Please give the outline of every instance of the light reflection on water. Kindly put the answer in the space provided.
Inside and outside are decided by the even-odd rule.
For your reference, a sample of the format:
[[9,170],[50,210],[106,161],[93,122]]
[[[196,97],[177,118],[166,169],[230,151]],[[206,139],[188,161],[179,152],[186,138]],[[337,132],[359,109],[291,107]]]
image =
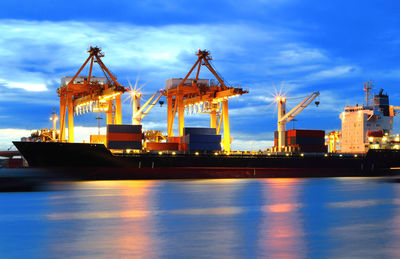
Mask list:
[[53,183],[47,191],[24,193],[0,193],[0,258],[24,258],[28,257],[49,258],[90,257],[111,258],[136,256],[148,258],[171,257],[210,257],[214,258],[247,257],[290,258],[326,257],[330,258],[345,257],[387,257],[398,258],[400,253],[400,183],[376,178],[330,178],[326,179],[249,179],[227,180],[113,181],[100,181]]

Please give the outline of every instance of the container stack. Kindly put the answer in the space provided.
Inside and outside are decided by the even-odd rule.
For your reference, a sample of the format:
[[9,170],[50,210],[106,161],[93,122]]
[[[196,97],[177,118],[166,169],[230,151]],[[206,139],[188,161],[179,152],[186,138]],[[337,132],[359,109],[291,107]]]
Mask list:
[[184,143],[182,143],[182,150],[191,151],[221,151],[221,135],[216,135],[216,128],[199,128],[185,127],[184,130]]
[[113,125],[109,124],[107,127],[107,147],[110,149],[142,149],[142,141],[143,137],[142,130],[142,125]]
[[301,130],[293,129],[287,131],[287,135],[286,140],[288,146],[297,147],[299,148],[301,152],[327,152],[327,148],[325,144],[325,131],[321,130]]
[[179,143],[165,142],[147,142],[146,145],[146,149],[149,151],[175,151],[179,150]]

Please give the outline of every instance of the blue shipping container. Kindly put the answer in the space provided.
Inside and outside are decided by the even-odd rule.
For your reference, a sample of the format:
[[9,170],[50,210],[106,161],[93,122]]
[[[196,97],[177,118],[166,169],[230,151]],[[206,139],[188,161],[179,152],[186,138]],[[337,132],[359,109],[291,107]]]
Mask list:
[[108,124],[107,127],[107,132],[116,133],[142,133],[142,125],[120,125]]
[[185,127],[184,130],[184,135],[192,134],[199,135],[215,135],[216,133],[216,129],[214,128],[205,128],[189,127]]
[[196,143],[218,143],[218,145],[221,141],[221,135],[201,135],[189,134],[185,136],[185,143],[188,144],[195,142]]

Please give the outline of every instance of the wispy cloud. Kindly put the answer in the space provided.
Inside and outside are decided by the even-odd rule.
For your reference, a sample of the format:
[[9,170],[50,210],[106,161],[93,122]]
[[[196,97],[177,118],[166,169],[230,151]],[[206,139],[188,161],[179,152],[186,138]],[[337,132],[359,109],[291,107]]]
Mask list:
[[307,79],[312,80],[319,80],[332,78],[343,77],[354,75],[359,72],[359,69],[355,66],[337,66],[332,68],[331,68],[320,71],[313,73],[308,76],[307,75]]

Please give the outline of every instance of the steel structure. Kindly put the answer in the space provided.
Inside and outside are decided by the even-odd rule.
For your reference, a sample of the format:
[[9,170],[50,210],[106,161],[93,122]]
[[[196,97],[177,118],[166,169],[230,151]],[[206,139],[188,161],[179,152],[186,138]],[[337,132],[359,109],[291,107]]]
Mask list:
[[302,111],[318,96],[319,96],[319,92],[313,92],[301,102],[290,111],[286,114],[286,98],[282,96],[278,96],[276,97],[276,101],[278,105],[278,151],[280,152],[286,145],[286,140],[285,136],[286,128],[286,124],[292,120]]
[[139,91],[135,90],[131,90],[130,95],[131,93],[132,103],[132,110],[133,108],[132,115],[132,124],[135,125],[140,125],[142,120],[150,111],[157,103],[163,95],[163,90],[160,90],[154,93],[143,105],[144,106],[140,106],[140,100],[142,95]]
[[[173,137],[173,125],[175,116],[178,111],[179,132],[179,136],[183,136],[184,120],[184,115],[185,109],[190,110],[197,106],[197,110],[206,113],[210,113],[211,121],[211,128],[216,128],[218,135],[221,129],[221,122],[223,127],[223,137],[222,144],[225,151],[230,153],[230,142],[231,144],[228,105],[228,98],[248,93],[249,92],[240,88],[228,87],[223,79],[216,71],[213,67],[210,62],[212,58],[209,51],[205,50],[200,50],[195,54],[199,57],[190,70],[177,86],[165,90],[164,94],[167,100],[167,117],[168,125],[167,129],[168,137]],[[218,82],[215,84],[204,84],[199,77],[200,70],[203,65],[214,75]],[[189,79],[190,76],[196,68],[196,75],[194,79]]]
[[[107,124],[122,124],[121,111],[121,94],[129,90],[118,83],[116,78],[103,63],[101,59],[104,55],[100,48],[90,46],[89,51],[89,56],[79,70],[72,78],[64,77],[61,85],[57,90],[60,100],[60,129],[59,140],[64,142],[65,138],[66,119],[68,122],[68,142],[74,142],[73,121],[74,110],[76,115],[90,111],[97,112],[103,112],[107,113]],[[96,77],[92,76],[92,71],[94,62],[99,65],[105,77]],[[90,61],[90,66],[88,76],[83,77],[78,75]]]

